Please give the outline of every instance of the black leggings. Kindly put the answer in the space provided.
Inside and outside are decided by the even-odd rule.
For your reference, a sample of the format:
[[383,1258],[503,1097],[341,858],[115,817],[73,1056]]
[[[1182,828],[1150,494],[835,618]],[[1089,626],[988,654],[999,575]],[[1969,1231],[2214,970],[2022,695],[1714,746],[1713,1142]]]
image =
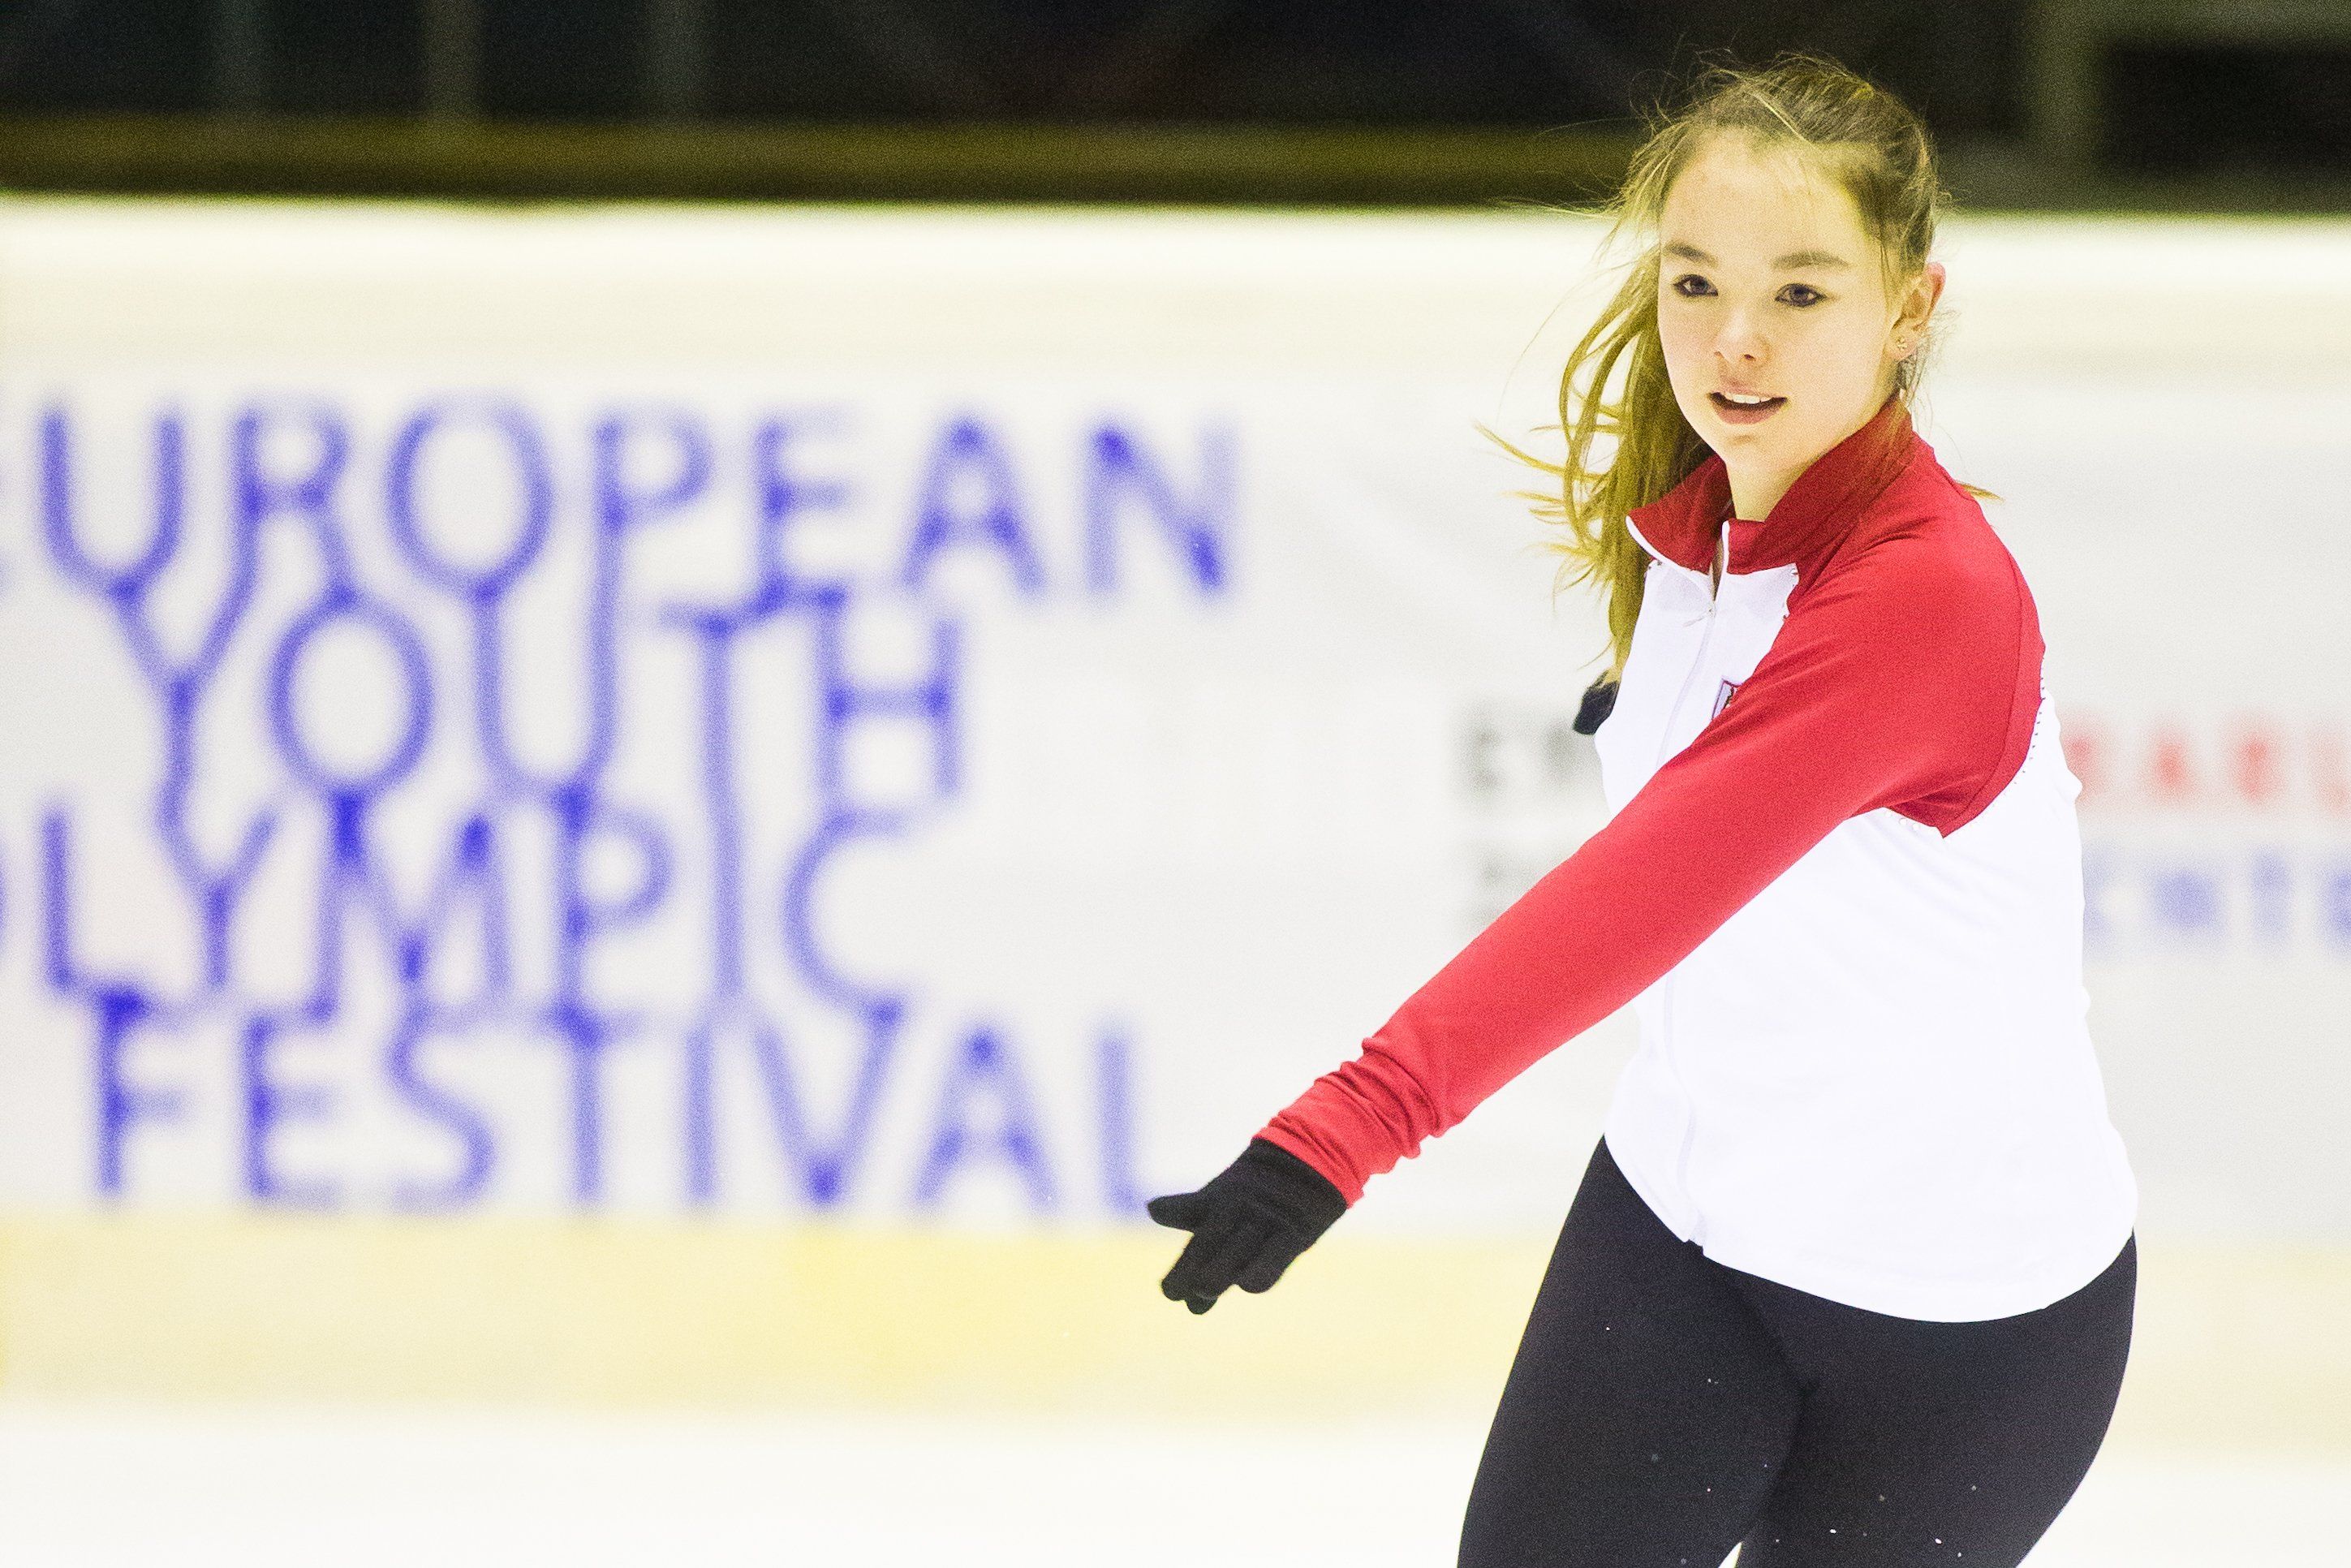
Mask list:
[[2103,1442],[2127,1361],[2137,1271],[2135,1234],[2102,1274],[2073,1294],[2037,1311],[1986,1321],[1943,1322],[1893,1316],[1839,1303],[1724,1266],[1673,1234],[1625,1181],[1603,1140],[1588,1166],[1531,1313],[1469,1494],[1459,1568],[1716,1568],[1737,1544],[1740,1568],[1881,1568],[1933,1563],[1966,1568],[2014,1568],[2069,1500]]

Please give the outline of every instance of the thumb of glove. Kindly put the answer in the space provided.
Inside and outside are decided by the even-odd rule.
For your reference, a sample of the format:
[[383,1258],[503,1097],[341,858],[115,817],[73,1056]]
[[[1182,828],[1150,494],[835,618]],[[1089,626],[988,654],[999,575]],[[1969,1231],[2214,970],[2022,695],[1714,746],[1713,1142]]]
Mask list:
[[1207,1207],[1201,1192],[1195,1192],[1165,1195],[1150,1199],[1145,1206],[1149,1217],[1159,1225],[1188,1230],[1197,1228]]

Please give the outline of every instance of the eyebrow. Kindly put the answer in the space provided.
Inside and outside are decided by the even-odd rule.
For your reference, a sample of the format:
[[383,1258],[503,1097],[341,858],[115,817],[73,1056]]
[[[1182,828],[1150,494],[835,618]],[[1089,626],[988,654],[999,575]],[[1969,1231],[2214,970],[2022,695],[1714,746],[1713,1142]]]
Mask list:
[[[1788,270],[1810,267],[1848,267],[1851,263],[1831,252],[1815,249],[1795,252],[1777,258],[1772,264],[1773,270]],[[1664,246],[1666,254],[1689,260],[1704,266],[1719,265],[1714,257],[1695,246],[1683,242],[1672,242]]]

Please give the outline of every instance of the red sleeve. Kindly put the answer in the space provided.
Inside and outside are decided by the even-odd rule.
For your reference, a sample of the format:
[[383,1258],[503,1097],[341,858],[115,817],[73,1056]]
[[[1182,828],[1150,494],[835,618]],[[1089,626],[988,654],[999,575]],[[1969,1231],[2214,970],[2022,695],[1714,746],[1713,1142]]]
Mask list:
[[1586,841],[1501,914],[1364,1042],[1358,1057],[1322,1076],[1258,1134],[1310,1163],[1354,1203],[1366,1182],[1454,1124],[1518,1072],[1643,992],[1843,821],[1889,806],[1948,833],[1980,811],[2020,767],[2038,705],[2042,645],[2029,595],[2008,551],[1986,528],[1969,554],[1917,536],[1886,539],[1793,602],[1770,649],[1728,706]]

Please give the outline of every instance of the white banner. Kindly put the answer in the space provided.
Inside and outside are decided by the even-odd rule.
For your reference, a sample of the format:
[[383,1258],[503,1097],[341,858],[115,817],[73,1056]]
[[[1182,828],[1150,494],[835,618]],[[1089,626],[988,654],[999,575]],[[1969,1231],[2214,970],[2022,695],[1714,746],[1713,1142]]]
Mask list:
[[[16,203],[0,221],[0,1199],[16,1206],[790,1213],[986,1228],[1134,1223],[1142,1196],[1196,1185],[1602,818],[1590,739],[1567,728],[1603,643],[1598,608],[1574,588],[1551,604],[1552,559],[1480,419],[1534,445],[1583,311],[1593,225],[1564,218],[608,212],[577,214]],[[2351,1084],[2350,531],[2333,481],[2351,446],[2335,368],[2351,302],[2351,241],[2325,229],[2053,223],[1955,224],[1947,247],[1955,316],[1922,423],[1949,468],[2005,497],[1989,509],[2034,588],[2085,821],[2094,1031],[2153,1230],[2351,1236],[2351,1181],[2332,1149]],[[1361,1227],[1518,1232],[1558,1222],[1631,1040],[1622,1016],[1554,1054],[1371,1191]]]

